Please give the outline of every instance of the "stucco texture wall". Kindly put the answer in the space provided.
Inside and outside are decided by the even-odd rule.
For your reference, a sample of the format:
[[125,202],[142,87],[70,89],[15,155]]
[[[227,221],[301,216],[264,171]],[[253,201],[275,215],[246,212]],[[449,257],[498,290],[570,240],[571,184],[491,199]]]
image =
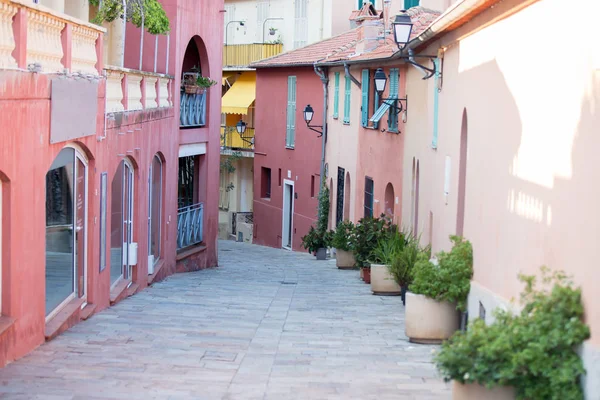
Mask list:
[[[322,120],[322,112],[323,96],[322,83],[311,67],[302,68],[280,68],[258,69],[257,74],[256,105],[255,124],[256,128],[254,170],[254,243],[281,248],[282,222],[283,183],[279,186],[278,173],[281,168],[282,180],[289,179],[294,181],[294,189],[297,196],[294,202],[292,250],[301,250],[301,237],[307,233],[309,228],[316,220],[317,208],[317,197],[311,197],[311,176],[315,176],[317,183],[319,178],[321,154],[321,138],[315,133],[307,128],[303,118],[303,111],[306,104],[311,104],[315,111],[313,124],[319,125]],[[297,76],[295,149],[286,149],[286,116],[288,84],[288,76]],[[271,199],[261,199],[261,167],[271,168]]]
[[[557,36],[554,22],[564,13],[563,3],[556,0],[537,1],[516,14],[509,11],[521,3],[516,1],[505,2],[429,48],[426,52],[430,54],[442,46],[447,46],[444,58],[443,85],[439,99],[439,139],[437,151],[431,148],[433,82],[422,82],[416,69],[409,70],[407,89],[410,101],[405,167],[408,172],[413,157],[420,161],[419,226],[426,227],[430,211],[434,213],[432,238],[434,251],[449,248],[448,235],[455,233],[457,224],[459,152],[463,114],[466,114],[467,146],[464,234],[474,245],[474,284],[494,294],[498,303],[517,297],[523,287],[517,279],[517,273],[538,274],[540,265],[567,271],[582,288],[587,322],[593,331],[587,347],[600,349],[600,308],[594,286],[600,279],[600,269],[595,267],[595,250],[600,239],[599,210],[600,193],[593,184],[600,179],[594,151],[600,143],[594,132],[599,123],[600,65],[597,51],[591,50],[584,40],[573,40],[569,35]],[[598,37],[599,28],[594,19],[599,5],[577,0],[573,5],[594,9],[580,16],[580,37]],[[450,193],[446,201],[443,195],[445,156],[451,156]],[[404,200],[410,202],[411,176],[405,173]],[[557,49],[567,49],[568,56],[550,57]],[[404,208],[403,218],[410,221],[410,208]],[[472,29],[497,21],[477,32]],[[419,118],[410,118],[418,110]],[[530,30],[532,20],[537,28]]]

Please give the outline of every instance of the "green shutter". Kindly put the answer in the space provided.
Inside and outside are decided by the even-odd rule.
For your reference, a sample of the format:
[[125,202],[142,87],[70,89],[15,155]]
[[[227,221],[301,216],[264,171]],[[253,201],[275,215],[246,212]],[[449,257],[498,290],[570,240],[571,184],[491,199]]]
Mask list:
[[363,0],[358,0],[358,10],[362,9],[363,5]]
[[343,122],[347,124],[351,123],[350,122],[350,112],[351,106],[350,102],[351,98],[351,81],[349,77],[345,75],[345,93],[344,98],[345,96],[344,103],[344,117]]
[[[390,82],[389,99],[398,99],[399,93],[399,69],[394,68],[390,70]],[[398,115],[396,109],[390,108],[388,115],[388,131],[393,132],[398,132]],[[397,101],[392,102],[396,107]]]
[[296,76],[288,76],[288,91],[287,114],[286,139],[286,147],[294,148],[295,143],[295,133],[296,111]]
[[433,124],[432,147],[433,149],[437,149],[438,139],[438,125],[439,103],[439,89],[438,91],[439,84],[439,59],[434,59],[434,63],[436,68],[436,72],[434,81],[433,106]]
[[419,6],[419,0],[404,0],[404,9],[407,10],[410,8],[414,7]]
[[333,114],[333,118],[337,119],[339,115],[339,87],[340,73],[336,71],[335,76],[335,80],[334,97]]
[[362,92],[361,118],[362,126],[367,128],[369,118],[368,114],[369,106],[369,69],[362,69],[362,85],[361,83]]

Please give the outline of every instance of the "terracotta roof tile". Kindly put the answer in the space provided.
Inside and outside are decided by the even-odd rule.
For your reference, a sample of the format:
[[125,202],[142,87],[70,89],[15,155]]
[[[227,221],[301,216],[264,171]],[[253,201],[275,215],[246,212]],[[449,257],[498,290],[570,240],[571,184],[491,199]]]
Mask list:
[[[293,66],[310,66],[317,62],[322,63],[331,63],[343,61],[374,60],[390,57],[399,50],[394,40],[393,33],[378,41],[377,47],[365,53],[357,54],[357,46],[362,40],[358,40],[362,27],[358,27],[339,35],[269,58],[252,63],[249,67],[258,68]],[[413,29],[411,35],[411,39],[415,38],[428,28],[428,26],[442,13],[419,6],[411,8],[407,11],[413,22]]]
[[293,50],[265,59],[250,64],[250,67],[257,68],[291,66],[303,66],[312,65],[316,62],[325,58],[329,55],[348,48],[354,48],[358,34],[358,27],[338,35],[306,46],[298,49]]

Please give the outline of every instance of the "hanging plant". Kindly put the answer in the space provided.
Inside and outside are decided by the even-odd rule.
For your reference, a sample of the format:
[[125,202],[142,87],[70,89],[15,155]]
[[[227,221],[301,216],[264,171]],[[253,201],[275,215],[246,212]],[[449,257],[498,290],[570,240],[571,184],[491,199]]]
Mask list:
[[143,26],[149,33],[155,35],[168,33],[170,29],[169,20],[161,4],[156,0],[89,0],[90,4],[98,7],[98,13],[92,22],[99,24],[106,22],[112,22],[118,18],[122,18],[140,28]]

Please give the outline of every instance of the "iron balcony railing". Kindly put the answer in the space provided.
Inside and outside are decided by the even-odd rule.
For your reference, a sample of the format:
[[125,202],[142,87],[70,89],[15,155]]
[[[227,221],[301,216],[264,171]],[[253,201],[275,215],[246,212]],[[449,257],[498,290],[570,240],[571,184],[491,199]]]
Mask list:
[[238,134],[235,127],[221,127],[221,147],[225,148],[234,149],[238,149],[248,151],[253,151],[254,149],[255,128],[247,128],[243,135]]
[[178,229],[177,242],[177,249],[184,248],[199,243],[203,242],[203,203],[199,203],[184,207],[178,209],[178,216],[177,225]]
[[182,90],[181,92],[180,111],[180,127],[200,127],[205,126],[206,120],[206,110],[207,94],[206,92],[193,94],[189,94]]

